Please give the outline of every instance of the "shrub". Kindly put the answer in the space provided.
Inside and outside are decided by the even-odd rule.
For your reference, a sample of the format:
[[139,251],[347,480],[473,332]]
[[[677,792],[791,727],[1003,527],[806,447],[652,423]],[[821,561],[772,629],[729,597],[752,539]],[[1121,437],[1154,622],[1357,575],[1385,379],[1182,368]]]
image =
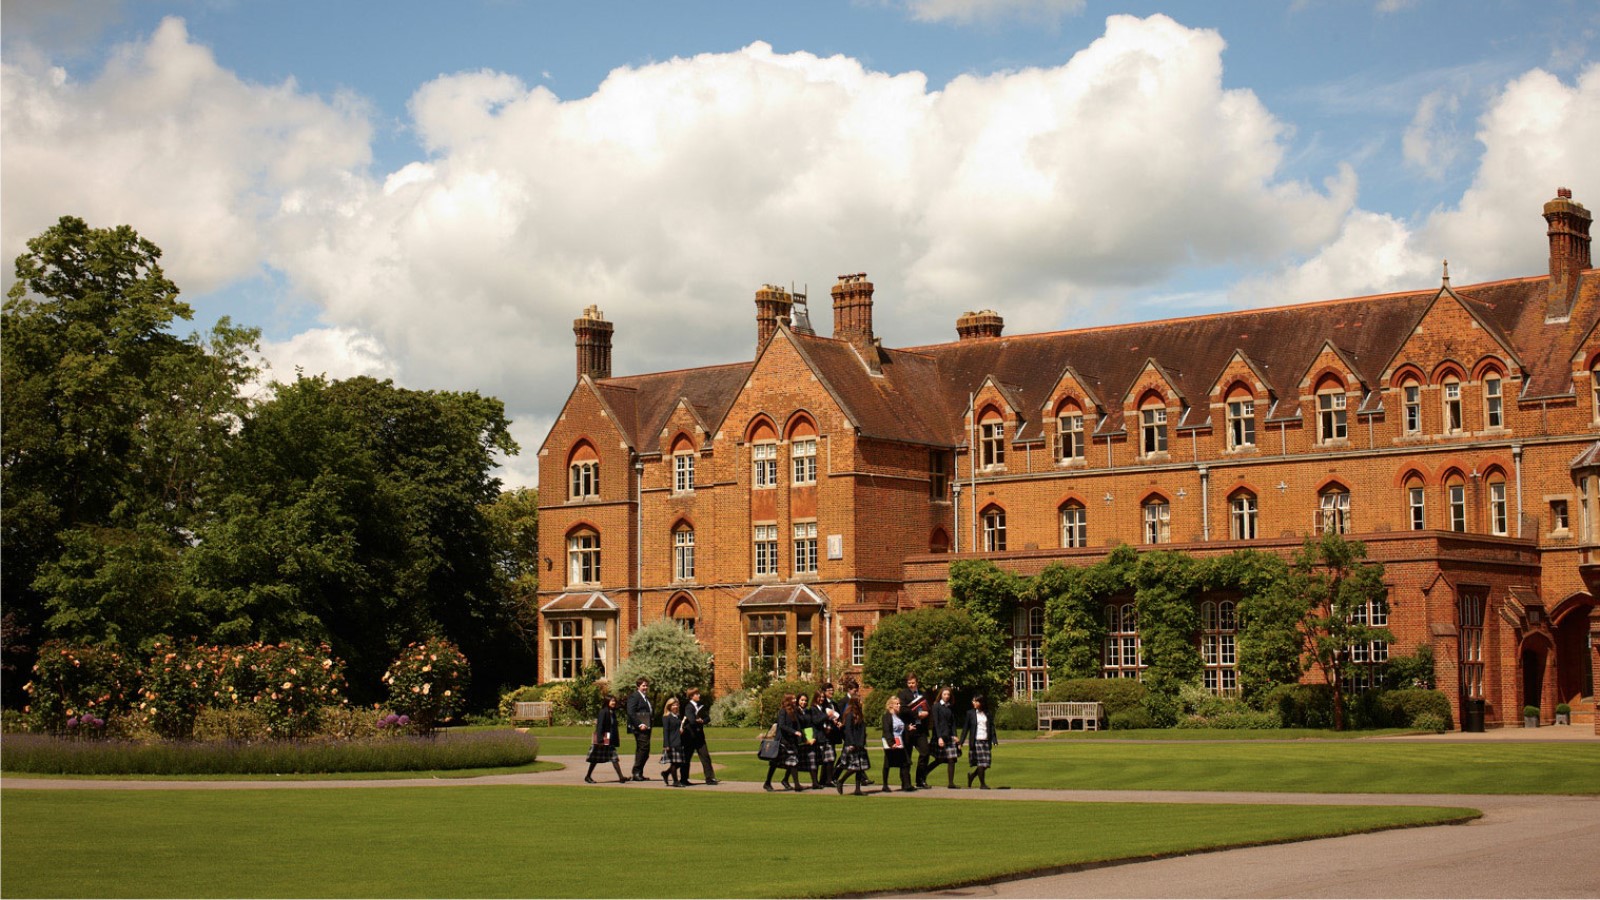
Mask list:
[[274,645],[259,644],[244,648],[257,661],[249,665],[249,671],[258,678],[260,686],[251,703],[266,721],[272,738],[290,739],[308,736],[316,730],[319,715],[325,707],[344,702],[342,669],[325,643],[314,648],[292,641]]
[[691,686],[709,690],[713,669],[711,655],[702,649],[695,636],[672,620],[663,618],[645,625],[633,632],[629,639],[629,654],[617,670],[613,683],[618,692],[633,691],[638,678],[643,677],[649,680],[652,704],[658,717],[667,697],[683,695]]
[[1432,646],[1420,643],[1411,655],[1391,655],[1385,670],[1384,681],[1385,687],[1396,690],[1415,689],[1432,689],[1435,685],[1435,666]]
[[128,709],[132,698],[137,693],[137,669],[132,659],[115,647],[77,646],[53,640],[43,643],[33,670],[33,678],[23,687],[30,699],[28,708],[37,730],[55,733],[65,732],[67,719],[87,714],[109,719]]
[[759,718],[755,692],[740,690],[720,697],[712,704],[709,720],[713,727],[754,727],[758,725]]
[[1429,714],[1444,723],[1442,731],[1453,727],[1452,711],[1449,699],[1444,693],[1436,690],[1409,689],[1383,692],[1377,698],[1383,724],[1392,727],[1418,727],[1418,717]]
[[547,686],[541,685],[534,685],[515,688],[502,694],[497,706],[497,710],[499,718],[506,721],[513,721],[515,712],[515,704],[521,702],[538,702],[546,699],[545,695]]
[[1562,715],[1568,715],[1571,711],[1570,705],[1566,703],[1559,703],[1555,708],[1555,713]]
[[863,714],[869,734],[869,740],[881,727],[882,717],[885,711],[888,699],[897,695],[897,690],[882,689],[868,691],[862,695]]
[[551,725],[575,725],[593,719],[593,709],[589,710],[587,715],[580,713],[573,703],[573,692],[570,683],[560,682],[545,686],[542,700],[551,703]]
[[1010,701],[1001,703],[995,715],[995,725],[996,729],[1035,731],[1038,727],[1037,704],[1026,701]]
[[1002,696],[1010,680],[1010,654],[1002,641],[984,629],[964,611],[946,608],[922,608],[885,617],[868,639],[862,680],[875,689],[900,690],[908,674],[918,674],[924,691],[930,692],[945,684],[955,687],[957,705],[964,706],[974,692],[984,693],[992,700]]
[[216,703],[221,696],[220,684],[225,669],[215,658],[215,649],[158,640],[151,645],[151,655],[145,665],[141,676],[140,708],[157,734],[167,739],[185,739],[193,733],[196,718],[203,707],[214,704],[232,706],[237,700]]
[[1334,726],[1332,690],[1325,685],[1287,684],[1277,686],[1263,695],[1261,702],[1264,711],[1277,711],[1281,727],[1330,728]]
[[815,692],[817,685],[812,682],[792,679],[773,683],[759,693],[756,700],[757,714],[756,725],[763,728],[770,726],[776,719],[784,694],[805,692],[809,695]]
[[1155,727],[1154,723],[1147,712],[1141,706],[1108,714],[1109,727],[1113,730],[1147,729]]
[[1411,727],[1416,730],[1432,733],[1442,733],[1450,729],[1447,721],[1436,714],[1431,712],[1418,713],[1411,723]]
[[1253,710],[1240,702],[1232,707],[1203,716],[1196,715],[1182,716],[1174,727],[1181,728],[1205,728],[1251,730],[1262,730],[1277,729],[1281,726],[1277,712]]
[[1540,711],[1538,706],[1528,705],[1523,708],[1523,716],[1526,718],[1538,718]]
[[601,697],[610,690],[610,684],[606,681],[603,667],[598,663],[591,663],[582,670],[577,678],[566,683],[568,689],[566,694],[562,699],[570,712],[560,724],[574,724],[594,721],[597,713]]
[[414,727],[424,733],[430,733],[441,722],[459,714],[464,707],[466,689],[470,675],[468,660],[454,644],[446,640],[435,638],[419,643],[408,644],[381,679],[390,690],[389,706],[398,714],[409,716]]
[[1101,702],[1108,717],[1114,713],[1140,709],[1147,692],[1146,686],[1134,679],[1117,679],[1085,678],[1057,681],[1038,699],[1043,702]]
[[119,742],[80,743],[41,735],[18,735],[0,744],[0,765],[7,773],[56,774],[140,774],[149,775],[282,774],[286,775],[396,771],[454,770],[519,766],[537,761],[538,739],[508,730],[440,735],[434,738],[410,737],[364,741],[309,743],[271,740],[253,744],[169,742],[138,744]]
[[247,707],[224,709],[207,708],[200,710],[192,724],[192,734],[197,741],[207,742],[254,743],[267,740],[270,736],[267,722],[261,714]]
[[350,741],[370,740],[378,737],[384,732],[378,727],[379,715],[376,709],[342,706],[325,708],[319,717],[315,739]]

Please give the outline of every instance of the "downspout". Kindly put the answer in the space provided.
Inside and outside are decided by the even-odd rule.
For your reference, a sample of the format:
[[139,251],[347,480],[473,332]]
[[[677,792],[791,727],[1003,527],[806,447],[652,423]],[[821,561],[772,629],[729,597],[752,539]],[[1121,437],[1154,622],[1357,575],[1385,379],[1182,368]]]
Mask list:
[[1200,478],[1202,498],[1203,541],[1210,541],[1209,518],[1209,471],[1207,466],[1202,465],[1197,468]]
[[952,486],[953,506],[953,526],[952,531],[954,547],[954,553],[960,554],[959,534],[960,514],[959,503],[959,499],[961,491],[961,486],[957,480]]
[[1521,444],[1513,444],[1511,448],[1514,462],[1517,496],[1517,525],[1516,536],[1521,539],[1523,530],[1523,512],[1524,506],[1522,468],[1522,452],[1523,448]]
[[971,531],[971,540],[970,544],[974,549],[978,546],[977,538],[976,501],[978,497],[976,487],[976,467],[978,455],[978,447],[976,435],[977,424],[975,414],[975,392],[969,392],[969,472],[972,500],[969,504],[969,515]]
[[642,627],[643,588],[642,579],[642,551],[643,531],[642,482],[644,470],[644,462],[636,453],[634,462],[635,484],[636,532],[634,544],[635,566],[635,629]]

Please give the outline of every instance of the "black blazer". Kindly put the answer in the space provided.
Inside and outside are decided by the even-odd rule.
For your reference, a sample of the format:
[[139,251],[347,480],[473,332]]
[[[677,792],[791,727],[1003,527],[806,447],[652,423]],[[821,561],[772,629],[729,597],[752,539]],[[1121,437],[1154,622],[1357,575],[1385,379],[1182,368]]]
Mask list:
[[934,740],[942,739],[946,741],[947,745],[955,740],[956,734],[954,721],[955,719],[954,712],[948,704],[934,703],[930,719],[933,723],[932,730],[932,736]]
[[866,748],[867,730],[865,720],[858,724],[851,722],[846,711],[841,729],[843,743],[849,747],[855,747]]
[[[843,739],[842,725],[847,714],[847,710],[841,708],[837,701],[829,701],[817,706],[818,714],[822,724],[822,732],[821,737],[833,744],[839,744]],[[831,712],[836,714],[837,718],[828,714]]]
[[799,729],[804,727],[799,716],[792,716],[784,710],[779,711],[776,722],[776,733],[779,741],[793,748],[797,748],[803,741],[803,737]]
[[[895,716],[892,712],[885,711],[881,722],[883,739],[892,746],[895,737],[893,725]],[[904,734],[902,734],[902,748],[906,745],[906,734],[909,734],[909,730]],[[906,721],[902,719],[903,724]],[[906,728],[909,729],[909,723]]]
[[[905,725],[908,736],[915,732],[919,731],[925,734],[928,730],[927,726],[931,718],[931,714],[926,718],[919,717],[913,708],[914,696],[910,689],[903,689],[898,694],[902,712],[901,717]],[[928,709],[933,700],[930,696],[919,691],[922,709]]]
[[684,746],[686,750],[693,751],[704,745],[704,730],[709,718],[709,705],[701,704],[697,717],[693,712],[693,703],[686,698],[682,705],[682,731],[684,738]]
[[652,706],[648,699],[637,690],[628,695],[625,706],[630,732],[637,733],[641,724],[648,731],[651,725],[653,713]]
[[602,706],[598,713],[592,742],[599,745],[602,741],[602,736],[609,736],[609,745],[616,748],[619,743],[619,737],[617,719],[614,711],[607,707]]
[[682,717],[675,713],[668,712],[663,718],[664,744],[667,749],[682,748],[684,744],[684,738],[681,730],[682,722]]
[[[959,740],[967,744],[969,751],[975,749],[977,744],[977,709],[969,708],[966,713],[966,717]],[[988,722],[988,737],[986,744],[990,746],[999,744],[994,714],[987,714]]]

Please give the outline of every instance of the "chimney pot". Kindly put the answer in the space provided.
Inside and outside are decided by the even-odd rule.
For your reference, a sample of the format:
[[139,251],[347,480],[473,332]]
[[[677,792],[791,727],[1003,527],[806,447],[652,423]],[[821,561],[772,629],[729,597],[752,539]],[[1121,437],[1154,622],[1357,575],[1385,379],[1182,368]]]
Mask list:
[[776,332],[779,322],[788,323],[792,313],[793,297],[787,290],[768,283],[755,292],[756,317],[758,329],[757,354]]
[[991,309],[976,311],[969,311],[959,317],[956,324],[959,340],[963,341],[981,338],[997,338],[1003,335],[1004,319],[995,311]]
[[840,275],[831,291],[833,302],[833,335],[835,339],[849,341],[874,373],[880,371],[880,363],[873,333],[872,311],[874,286],[867,278],[866,272]]
[[1591,238],[1589,233],[1592,217],[1586,206],[1571,199],[1571,191],[1567,188],[1557,188],[1557,197],[1544,204],[1543,215],[1548,224],[1550,278],[1547,295],[1546,320],[1562,319],[1570,314],[1571,302],[1577,290],[1580,273],[1591,267]]
[[585,308],[582,315],[574,321],[573,328],[575,336],[577,377],[582,378],[585,374],[596,379],[608,379],[611,374],[611,354],[614,325],[605,320],[597,305],[592,304]]

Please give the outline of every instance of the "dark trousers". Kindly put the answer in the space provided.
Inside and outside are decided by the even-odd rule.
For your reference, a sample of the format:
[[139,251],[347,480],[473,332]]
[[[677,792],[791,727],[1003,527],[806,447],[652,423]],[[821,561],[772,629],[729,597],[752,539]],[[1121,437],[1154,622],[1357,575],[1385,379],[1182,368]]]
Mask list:
[[910,736],[907,742],[906,757],[907,768],[909,769],[913,761],[913,749],[915,753],[916,767],[915,783],[920,784],[925,780],[927,770],[931,764],[932,754],[928,734],[921,728],[917,728]]
[[[712,760],[705,742],[702,738],[695,747],[694,752],[698,757],[701,763],[705,780],[709,781],[714,779]],[[688,775],[688,761],[684,765],[684,775]]]
[[648,729],[644,731],[635,731],[634,736],[636,743],[636,747],[633,766],[633,774],[637,776],[642,775],[651,755],[651,747],[652,733]]

